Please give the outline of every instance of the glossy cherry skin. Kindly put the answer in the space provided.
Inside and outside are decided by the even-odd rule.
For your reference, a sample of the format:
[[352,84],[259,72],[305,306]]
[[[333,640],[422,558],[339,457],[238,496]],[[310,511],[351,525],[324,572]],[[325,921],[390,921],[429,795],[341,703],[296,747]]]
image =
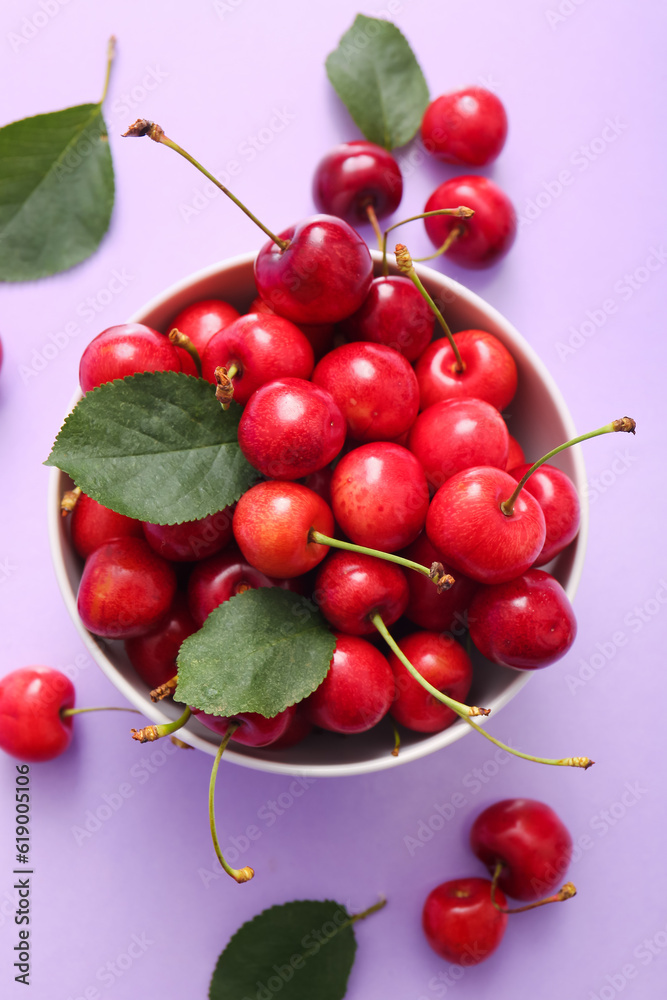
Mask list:
[[470,843],[473,851],[493,874],[499,861],[504,866],[497,883],[504,893],[517,900],[531,902],[551,893],[561,885],[572,856],[572,838],[563,823],[550,807],[536,800],[516,798],[499,801],[488,807],[476,818],[470,833]]
[[[335,328],[334,324],[301,324],[296,324],[309,342],[313,350],[315,360],[318,360],[331,349]],[[250,306],[248,313],[263,313],[277,315],[270,305],[257,295]]]
[[323,157],[316,168],[313,185],[313,196],[318,209],[331,215],[341,217],[353,225],[368,221],[367,206],[372,206],[378,219],[387,216],[397,209],[402,197],[403,181],[398,163],[388,151],[368,140],[357,140],[337,145]]
[[517,578],[492,586],[480,588],[472,601],[469,613],[469,624],[471,637],[476,646],[486,658],[502,665],[519,669],[536,669],[549,665],[562,657],[571,647],[577,632],[576,618],[568,598],[558,581],[542,570],[530,569]]
[[245,405],[254,391],[274,379],[285,377],[308,379],[312,373],[314,365],[314,357],[311,345],[298,327],[285,318],[269,313],[251,313],[241,317],[217,333],[209,340],[202,358],[202,373],[204,378],[215,384],[215,367],[222,366],[229,368],[232,364],[239,370],[232,378],[234,389],[234,399],[241,405]]
[[346,734],[362,733],[378,723],[388,712],[395,695],[394,677],[386,658],[366,640],[336,632],[336,648],[328,671],[322,683],[304,702],[304,709],[307,717],[313,724],[330,731]]
[[448,479],[433,497],[426,519],[426,531],[431,541],[443,554],[447,562],[473,579],[486,584],[502,583],[517,577],[530,567],[541,551],[546,533],[544,516],[537,501],[524,491],[519,494],[511,516],[504,515],[500,505],[512,495],[516,482],[507,472],[496,468],[481,467],[465,470]]
[[[240,315],[237,309],[224,300],[214,299],[206,299],[194,303],[186,307],[172,320],[168,327],[168,332],[175,328],[190,338],[201,357],[207,344],[213,335],[236,320]],[[183,361],[183,356],[190,357],[185,351],[179,348],[179,354]]]
[[79,380],[83,394],[106,382],[132,375],[138,372],[168,370],[178,372],[183,371],[177,350],[165,336],[142,324],[128,323],[109,328],[98,335],[86,347],[80,360]]
[[317,365],[312,376],[313,382],[330,392],[346,420],[348,434],[355,440],[363,442],[394,439],[407,431],[415,420],[419,409],[419,387],[413,370],[406,358],[392,348],[368,342],[357,342],[339,346],[324,357]]
[[94,551],[87,559],[80,582],[77,600],[78,612],[85,627],[94,634],[109,638],[127,639],[150,631],[166,617],[175,595],[177,582],[174,571],[168,562],[156,555],[143,538],[123,538],[105,544]]
[[479,86],[470,86],[440,96],[430,103],[424,114],[421,127],[422,140],[427,151],[444,162],[467,166],[482,166],[495,160],[505,144],[508,126],[506,113],[502,102],[491,92]]
[[376,630],[370,619],[371,614],[379,613],[388,627],[401,617],[407,605],[409,593],[406,575],[399,566],[370,556],[342,550],[331,552],[319,570],[315,585],[314,597],[326,619],[338,630],[349,635],[373,634]]
[[[430,892],[423,908],[422,923],[424,932],[432,949],[448,962],[464,967],[478,964],[488,958],[499,945],[505,931],[508,915],[495,909],[491,900],[491,881],[479,878],[462,878],[442,883]],[[506,907],[507,902],[502,891],[498,889],[494,895],[499,906]]]
[[465,220],[443,215],[425,219],[427,234],[436,247],[442,246],[454,226],[462,227],[463,232],[452,244],[446,253],[447,257],[460,266],[471,268],[483,268],[494,264],[508,252],[514,241],[517,229],[517,219],[513,205],[505,193],[492,180],[476,175],[468,175],[450,179],[442,184],[435,190],[426,203],[425,212],[462,205],[474,209],[474,216]]
[[232,508],[226,508],[218,512],[200,519],[175,525],[155,525],[147,522],[143,522],[143,532],[147,542],[156,553],[165,559],[178,562],[197,561],[208,557],[222,550],[232,538]]
[[419,462],[405,447],[389,442],[376,442],[362,445],[344,456],[334,470],[331,485],[332,508],[337,522],[348,537],[357,544],[394,553],[412,542],[422,529],[428,508],[429,496],[426,478]]
[[245,458],[264,475],[276,479],[292,480],[302,478],[328,465],[339,454],[345,439],[346,426],[344,416],[331,394],[325,389],[304,379],[282,378],[269,382],[254,393],[246,405],[238,427],[238,441]]
[[266,481],[258,484],[246,492],[237,503],[233,521],[234,536],[247,562],[267,575],[282,578],[292,578],[307,572],[319,564],[328,552],[328,546],[308,541],[311,528],[331,537],[334,527],[334,519],[330,508],[318,494],[297,483],[277,481]]
[[34,763],[50,760],[58,756],[66,750],[72,738],[72,717],[61,718],[61,710],[74,707],[75,693],[72,683],[63,673],[46,666],[29,666],[14,670],[0,679],[0,749],[23,762]]
[[303,706],[303,702],[294,706],[295,711],[289,724],[283,735],[269,745],[271,750],[283,750],[291,748],[304,740],[310,735],[313,730],[313,726],[306,716]]
[[77,553],[85,559],[99,546],[115,539],[123,537],[143,537],[142,522],[117,513],[101,505],[85,494],[80,494],[70,518],[71,538]]
[[509,444],[506,425],[498,410],[482,400],[472,398],[468,399],[452,399],[436,403],[424,410],[413,424],[408,441],[408,448],[420,461],[431,489],[435,491],[451,476],[470,467],[484,465],[505,469]]
[[315,324],[336,323],[355,312],[362,305],[372,282],[372,262],[367,245],[356,231],[343,220],[327,215],[316,215],[303,220],[279,234],[281,240],[289,241],[289,246],[283,251],[271,240],[264,245],[257,256],[254,267],[256,284],[260,295],[279,314],[297,323]]
[[[409,661],[426,680],[441,692],[459,701],[465,702],[473,679],[472,662],[462,646],[450,637],[428,631],[420,631],[406,636],[397,643],[399,647]],[[410,673],[393,652],[389,656],[389,663],[394,673],[397,695],[390,711],[394,719],[411,730],[428,733],[440,732],[454,723],[458,717],[455,712],[430,694]]]
[[[570,478],[562,470],[545,463],[529,477],[524,488],[537,499],[544,513],[546,525],[546,538],[542,551],[534,563],[535,567],[543,566],[563,550],[577,535],[580,522],[580,504],[576,488]],[[528,463],[510,469],[510,475],[518,482],[530,467]]]
[[510,472],[517,467],[525,464],[525,455],[523,449],[517,440],[511,435],[509,435],[509,444],[508,457],[506,467],[506,471]]
[[418,358],[431,340],[435,316],[411,280],[403,276],[376,277],[361,308],[341,324],[341,328],[348,341],[365,341],[381,344],[395,349],[411,362]]
[[195,622],[188,608],[187,600],[184,594],[177,592],[166,619],[150,632],[125,641],[125,649],[134,669],[151,690],[167,682],[177,673],[176,659],[182,643],[191,635],[198,630],[199,625]]
[[[439,594],[433,582],[422,574],[407,571],[406,575],[409,591],[409,601],[404,613],[406,618],[422,628],[441,632],[451,632],[455,635],[462,635],[467,626],[467,609],[479,584],[457,571],[454,584],[448,589]],[[414,542],[400,553],[404,557],[430,568],[433,562],[442,562],[446,573],[450,571],[442,555],[430,541],[426,533],[422,533]]]
[[208,616],[214,609],[232,597],[249,589],[278,586],[284,589],[295,589],[291,582],[269,577],[253,567],[244,559],[236,546],[232,545],[222,552],[203,561],[193,570],[188,582],[188,600],[190,611],[198,627],[201,627]]
[[267,718],[257,713],[248,712],[239,714],[233,717],[215,716],[193,708],[193,714],[208,728],[222,736],[226,735],[231,721],[240,724],[229,741],[252,747],[260,747],[269,745],[282,737],[289,728],[295,713],[295,706],[291,706],[274,716]]
[[420,388],[420,405],[423,410],[444,399],[473,397],[486,401],[499,410],[503,410],[512,400],[516,391],[518,379],[516,364],[510,353],[498,339],[485,331],[467,330],[455,334],[454,338],[465,367],[463,372],[456,372],[456,360],[448,339],[441,338],[431,343],[422,354],[414,368]]

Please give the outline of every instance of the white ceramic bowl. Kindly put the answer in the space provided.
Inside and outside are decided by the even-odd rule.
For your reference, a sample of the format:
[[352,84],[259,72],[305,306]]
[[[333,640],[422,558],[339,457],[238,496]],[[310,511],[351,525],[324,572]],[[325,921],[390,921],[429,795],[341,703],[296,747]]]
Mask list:
[[[511,407],[509,426],[529,457],[538,456],[575,434],[572,419],[556,384],[538,356],[504,317],[467,288],[429,268],[417,267],[422,281],[441,307],[453,332],[474,327],[491,332],[507,346],[518,365],[519,389]],[[443,732],[431,735],[403,732],[400,756],[392,757],[393,735],[388,719],[367,733],[345,738],[331,733],[314,734],[301,744],[282,752],[238,746],[226,749],[225,759],[253,768],[280,773],[331,776],[361,774],[393,767],[439,750],[472,731],[462,719]],[[48,502],[49,530],[52,556],[59,585],[67,607],[91,655],[123,695],[150,720],[157,724],[175,719],[183,708],[166,701],[155,705],[150,701],[148,687],[136,674],[125,654],[122,642],[104,640],[90,634],[81,623],[76,608],[76,595],[83,564],[71,545],[65,520],[58,513],[61,494],[72,486],[70,478],[54,468],[51,474]],[[187,305],[210,296],[227,300],[243,312],[256,295],[253,277],[254,253],[248,253],[201,270],[166,290],[129,318],[166,332],[172,319]],[[585,472],[579,447],[561,454],[556,463],[574,479],[582,504],[581,527],[576,540],[548,568],[561,583],[572,601],[582,572],[589,514],[585,498]],[[475,662],[475,680],[468,701],[492,709],[492,718],[524,685],[532,674],[492,665],[478,656]],[[193,719],[179,734],[187,743],[214,755],[220,738]],[[380,254],[374,251],[375,273],[381,273]],[[77,391],[72,406],[82,397]]]

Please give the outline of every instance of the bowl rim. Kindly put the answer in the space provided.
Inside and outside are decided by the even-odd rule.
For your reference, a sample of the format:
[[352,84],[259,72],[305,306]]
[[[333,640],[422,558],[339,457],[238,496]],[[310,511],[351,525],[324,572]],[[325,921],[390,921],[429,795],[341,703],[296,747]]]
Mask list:
[[[57,583],[69,614],[92,658],[121,693],[152,722],[158,724],[172,721],[172,716],[167,715],[124,677],[108,656],[103,646],[84,626],[78,614],[76,596],[70,584],[60,534],[61,469],[50,469],[47,500],[49,545]],[[397,758],[390,754],[369,760],[328,764],[295,763],[268,759],[227,748],[223,759],[249,768],[270,773],[316,777],[337,777],[373,773],[412,762],[444,748],[471,732],[471,728],[461,719],[444,731],[428,735],[403,749]],[[417,264],[415,268],[422,281],[440,283],[466,305],[483,312],[506,333],[510,341],[515,344],[546,386],[569,438],[576,436],[573,419],[556,381],[532,346],[498,310],[475,292],[439,271]],[[126,322],[142,323],[146,316],[192,286],[215,276],[220,272],[253,264],[258,251],[248,251],[193,272],[154,296],[131,316]],[[570,601],[574,599],[582,575],[588,536],[589,508],[585,489],[586,475],[581,446],[570,449],[581,508],[580,529],[574,543],[574,555],[565,590]],[[500,694],[486,701],[493,719],[504,706],[516,696],[533,675],[532,671],[517,672]],[[221,739],[211,731],[211,738],[201,736],[185,725],[178,736],[193,747],[214,755]],[[83,396],[78,388],[70,401],[69,412]],[[374,266],[381,262],[382,256],[378,250],[371,250]],[[388,254],[390,274],[397,273],[392,255]],[[476,719],[478,725],[485,726],[486,718]]]

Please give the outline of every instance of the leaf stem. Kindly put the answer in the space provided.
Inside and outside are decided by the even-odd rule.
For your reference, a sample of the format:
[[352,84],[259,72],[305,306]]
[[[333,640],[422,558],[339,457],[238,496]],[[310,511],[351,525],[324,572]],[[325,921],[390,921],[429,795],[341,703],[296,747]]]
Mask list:
[[451,575],[445,573],[441,563],[433,563],[430,569],[423,565],[395,554],[362,546],[327,536],[312,528],[308,532],[308,540],[315,543],[367,555],[397,564],[405,568],[413,570],[432,579],[440,591],[449,589],[455,581]]
[[217,750],[210,776],[208,804],[209,810],[209,821],[213,845],[217,857],[224,871],[239,884],[246,882],[254,877],[254,870],[248,866],[241,869],[232,868],[224,858],[218,839],[215,818],[214,798],[217,773],[222,755],[235,731],[238,727],[238,723],[231,722]]
[[587,757],[571,757],[563,759],[555,759],[543,758],[521,752],[510,747],[487,732],[485,728],[480,726],[473,722],[470,718],[464,717],[466,722],[474,729],[497,746],[515,756],[534,762],[556,766],[566,766],[579,767],[586,769],[596,763]]
[[99,103],[100,109],[106,100],[110,79],[112,64],[114,59],[116,44],[116,37],[111,35],[108,42],[107,51],[107,60],[105,77],[102,95]]
[[503,862],[497,862],[494,873],[491,888],[491,901],[494,907],[498,912],[506,914],[514,914],[528,911],[544,905],[569,899],[576,895],[577,890],[572,882],[565,883],[557,893],[541,900],[533,902],[523,906],[511,908],[501,907],[496,901],[495,895],[498,881],[503,868]]
[[140,730],[131,729],[132,738],[141,743],[152,742],[165,736],[170,735],[183,727],[189,719],[192,713],[189,705],[182,714],[177,719],[170,723],[166,724],[147,726]]

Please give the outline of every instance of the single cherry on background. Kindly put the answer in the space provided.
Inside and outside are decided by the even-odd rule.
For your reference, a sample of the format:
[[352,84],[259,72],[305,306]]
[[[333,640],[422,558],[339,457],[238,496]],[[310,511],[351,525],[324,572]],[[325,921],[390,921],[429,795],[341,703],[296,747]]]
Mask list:
[[424,113],[421,126],[422,141],[426,150],[440,160],[459,165],[482,166],[494,161],[503,148],[507,133],[507,117],[503,104],[495,94],[480,86],[469,86],[440,96],[431,102]]
[[233,386],[233,397],[237,403],[244,405],[258,388],[277,378],[290,377],[307,379],[311,376],[314,365],[313,349],[302,331],[293,323],[283,317],[268,313],[251,313],[240,317],[212,336],[208,342],[202,358],[202,376],[215,385],[215,369],[219,366],[225,367]]
[[143,522],[143,534],[150,547],[161,557],[170,561],[181,562],[199,561],[218,552],[226,546],[232,537],[232,508],[228,507],[218,512],[197,520],[184,522],[173,525],[159,525]]
[[[470,658],[461,645],[451,637],[428,631],[412,633],[398,641],[398,646],[422,677],[441,692],[459,702],[465,703],[472,683],[473,673]],[[460,717],[452,709],[435,698],[408,671],[392,651],[389,656],[389,662],[394,674],[396,685],[396,696],[390,711],[396,721],[414,731],[430,733],[439,732],[453,724]]]
[[182,372],[182,367],[178,352],[165,336],[142,324],[127,323],[108,328],[93,339],[86,347],[81,357],[79,369],[79,383],[84,394],[106,382],[147,371],[169,371]]
[[[357,552],[337,551],[330,553],[318,571],[315,584],[314,597],[325,617],[337,631],[350,635],[362,635],[375,633],[376,629],[369,616],[375,613],[380,613],[386,625],[391,625],[401,617],[407,604],[409,593],[406,575],[399,566]],[[436,591],[435,587],[429,582],[432,589]]]
[[[430,892],[425,902],[422,917],[422,926],[428,942],[435,952],[451,963],[464,967],[475,965],[485,960],[496,950],[505,932],[508,916],[494,907],[491,897],[491,883],[488,879],[476,878],[461,878],[442,883]],[[507,905],[502,891],[496,890],[496,902],[503,907]]]
[[[580,503],[575,485],[566,473],[554,466],[544,463],[527,480],[525,487],[538,501],[544,513],[546,526],[546,536],[544,546],[533,566],[538,567],[545,565],[565,548],[577,535],[580,522]],[[508,469],[510,475],[518,482],[530,468],[530,464],[524,463]]]
[[480,588],[473,599],[469,611],[469,630],[474,644],[486,658],[501,665],[518,669],[538,669],[556,661],[566,654],[576,638],[577,628],[575,615],[566,593],[557,580],[542,570],[529,569],[520,576],[505,582]]
[[85,559],[96,549],[107,542],[124,537],[143,537],[142,522],[117,513],[103,506],[82,492],[77,499],[70,518],[71,540],[78,554]]
[[312,376],[312,381],[330,393],[344,416],[349,436],[360,442],[395,439],[410,429],[419,411],[419,388],[415,374],[407,359],[391,347],[368,342],[355,342],[339,346],[325,356],[317,365]]
[[466,330],[453,334],[463,365],[463,370],[459,370],[453,350],[446,338],[440,338],[429,344],[416,363],[415,370],[420,390],[420,405],[422,410],[445,399],[474,397],[486,401],[500,411],[506,408],[515,395],[518,379],[516,364],[510,353],[500,340],[491,334],[480,330]]
[[470,831],[470,843],[473,851],[492,873],[501,865],[497,883],[502,892],[513,898],[524,901],[533,901],[550,892],[560,883],[571,861],[573,844],[570,834],[558,816],[548,805],[532,799],[514,798],[493,803],[477,816]]
[[[334,335],[335,325],[330,323],[320,324],[300,324],[296,324],[309,342],[313,350],[314,356],[316,361],[331,349]],[[249,306],[248,313],[263,313],[273,315],[277,315],[268,303],[258,295]]]
[[303,379],[285,377],[268,382],[255,392],[246,405],[238,427],[238,441],[245,458],[264,475],[276,479],[296,480],[317,471],[330,463],[339,454],[345,439],[345,419],[332,395],[325,388]]
[[388,712],[395,695],[394,677],[386,658],[370,643],[356,636],[349,636],[335,632],[336,646],[330,667],[322,683],[304,702],[306,717],[314,724],[330,731],[344,734],[363,733],[378,723]]
[[[458,571],[453,584],[449,589],[439,592],[427,578],[416,573],[406,574],[409,591],[409,601],[404,613],[406,618],[414,624],[424,629],[440,632],[450,632],[457,636],[462,636],[467,627],[467,611],[478,584]],[[434,563],[442,563],[444,570],[449,572],[444,557],[429,540],[426,532],[422,532],[414,542],[400,553],[404,557],[415,562],[428,566]]]
[[185,595],[177,591],[166,618],[150,632],[125,640],[125,650],[136,672],[152,691],[171,680],[177,673],[176,659],[182,643],[200,627],[190,613]]
[[359,310],[341,323],[341,329],[348,341],[366,341],[385,345],[398,351],[409,361],[416,361],[430,341],[433,333],[434,317],[429,307],[410,280],[400,275],[374,278],[367,296]]
[[73,709],[75,701],[75,690],[69,678],[61,672],[46,666],[29,666],[14,670],[0,679],[0,748],[12,756],[24,762],[35,763],[53,759],[65,751],[71,742],[72,734],[72,716],[62,716],[63,710]]
[[[494,264],[508,252],[514,241],[517,229],[516,213],[510,199],[493,181],[478,175],[465,175],[445,181],[431,194],[423,211],[429,212],[455,205],[465,205],[474,211],[472,218],[462,219],[445,215],[428,217],[424,220],[429,239],[438,248],[442,247],[452,238],[445,255],[459,266],[471,268],[483,268]],[[456,229],[457,236],[451,236]]]
[[236,727],[230,737],[232,742],[236,742],[247,746],[258,747],[267,746],[285,735],[293,719],[295,712],[295,706],[291,706],[272,717],[268,718],[258,713],[247,712],[228,717],[209,714],[194,708],[192,714],[206,727],[223,736],[229,731],[231,723],[235,723]]
[[403,191],[403,179],[397,162],[387,150],[367,140],[356,140],[337,145],[320,160],[315,172],[313,184],[313,198],[321,211],[340,217],[353,225],[370,221],[377,231],[377,220],[393,213],[399,206]]

